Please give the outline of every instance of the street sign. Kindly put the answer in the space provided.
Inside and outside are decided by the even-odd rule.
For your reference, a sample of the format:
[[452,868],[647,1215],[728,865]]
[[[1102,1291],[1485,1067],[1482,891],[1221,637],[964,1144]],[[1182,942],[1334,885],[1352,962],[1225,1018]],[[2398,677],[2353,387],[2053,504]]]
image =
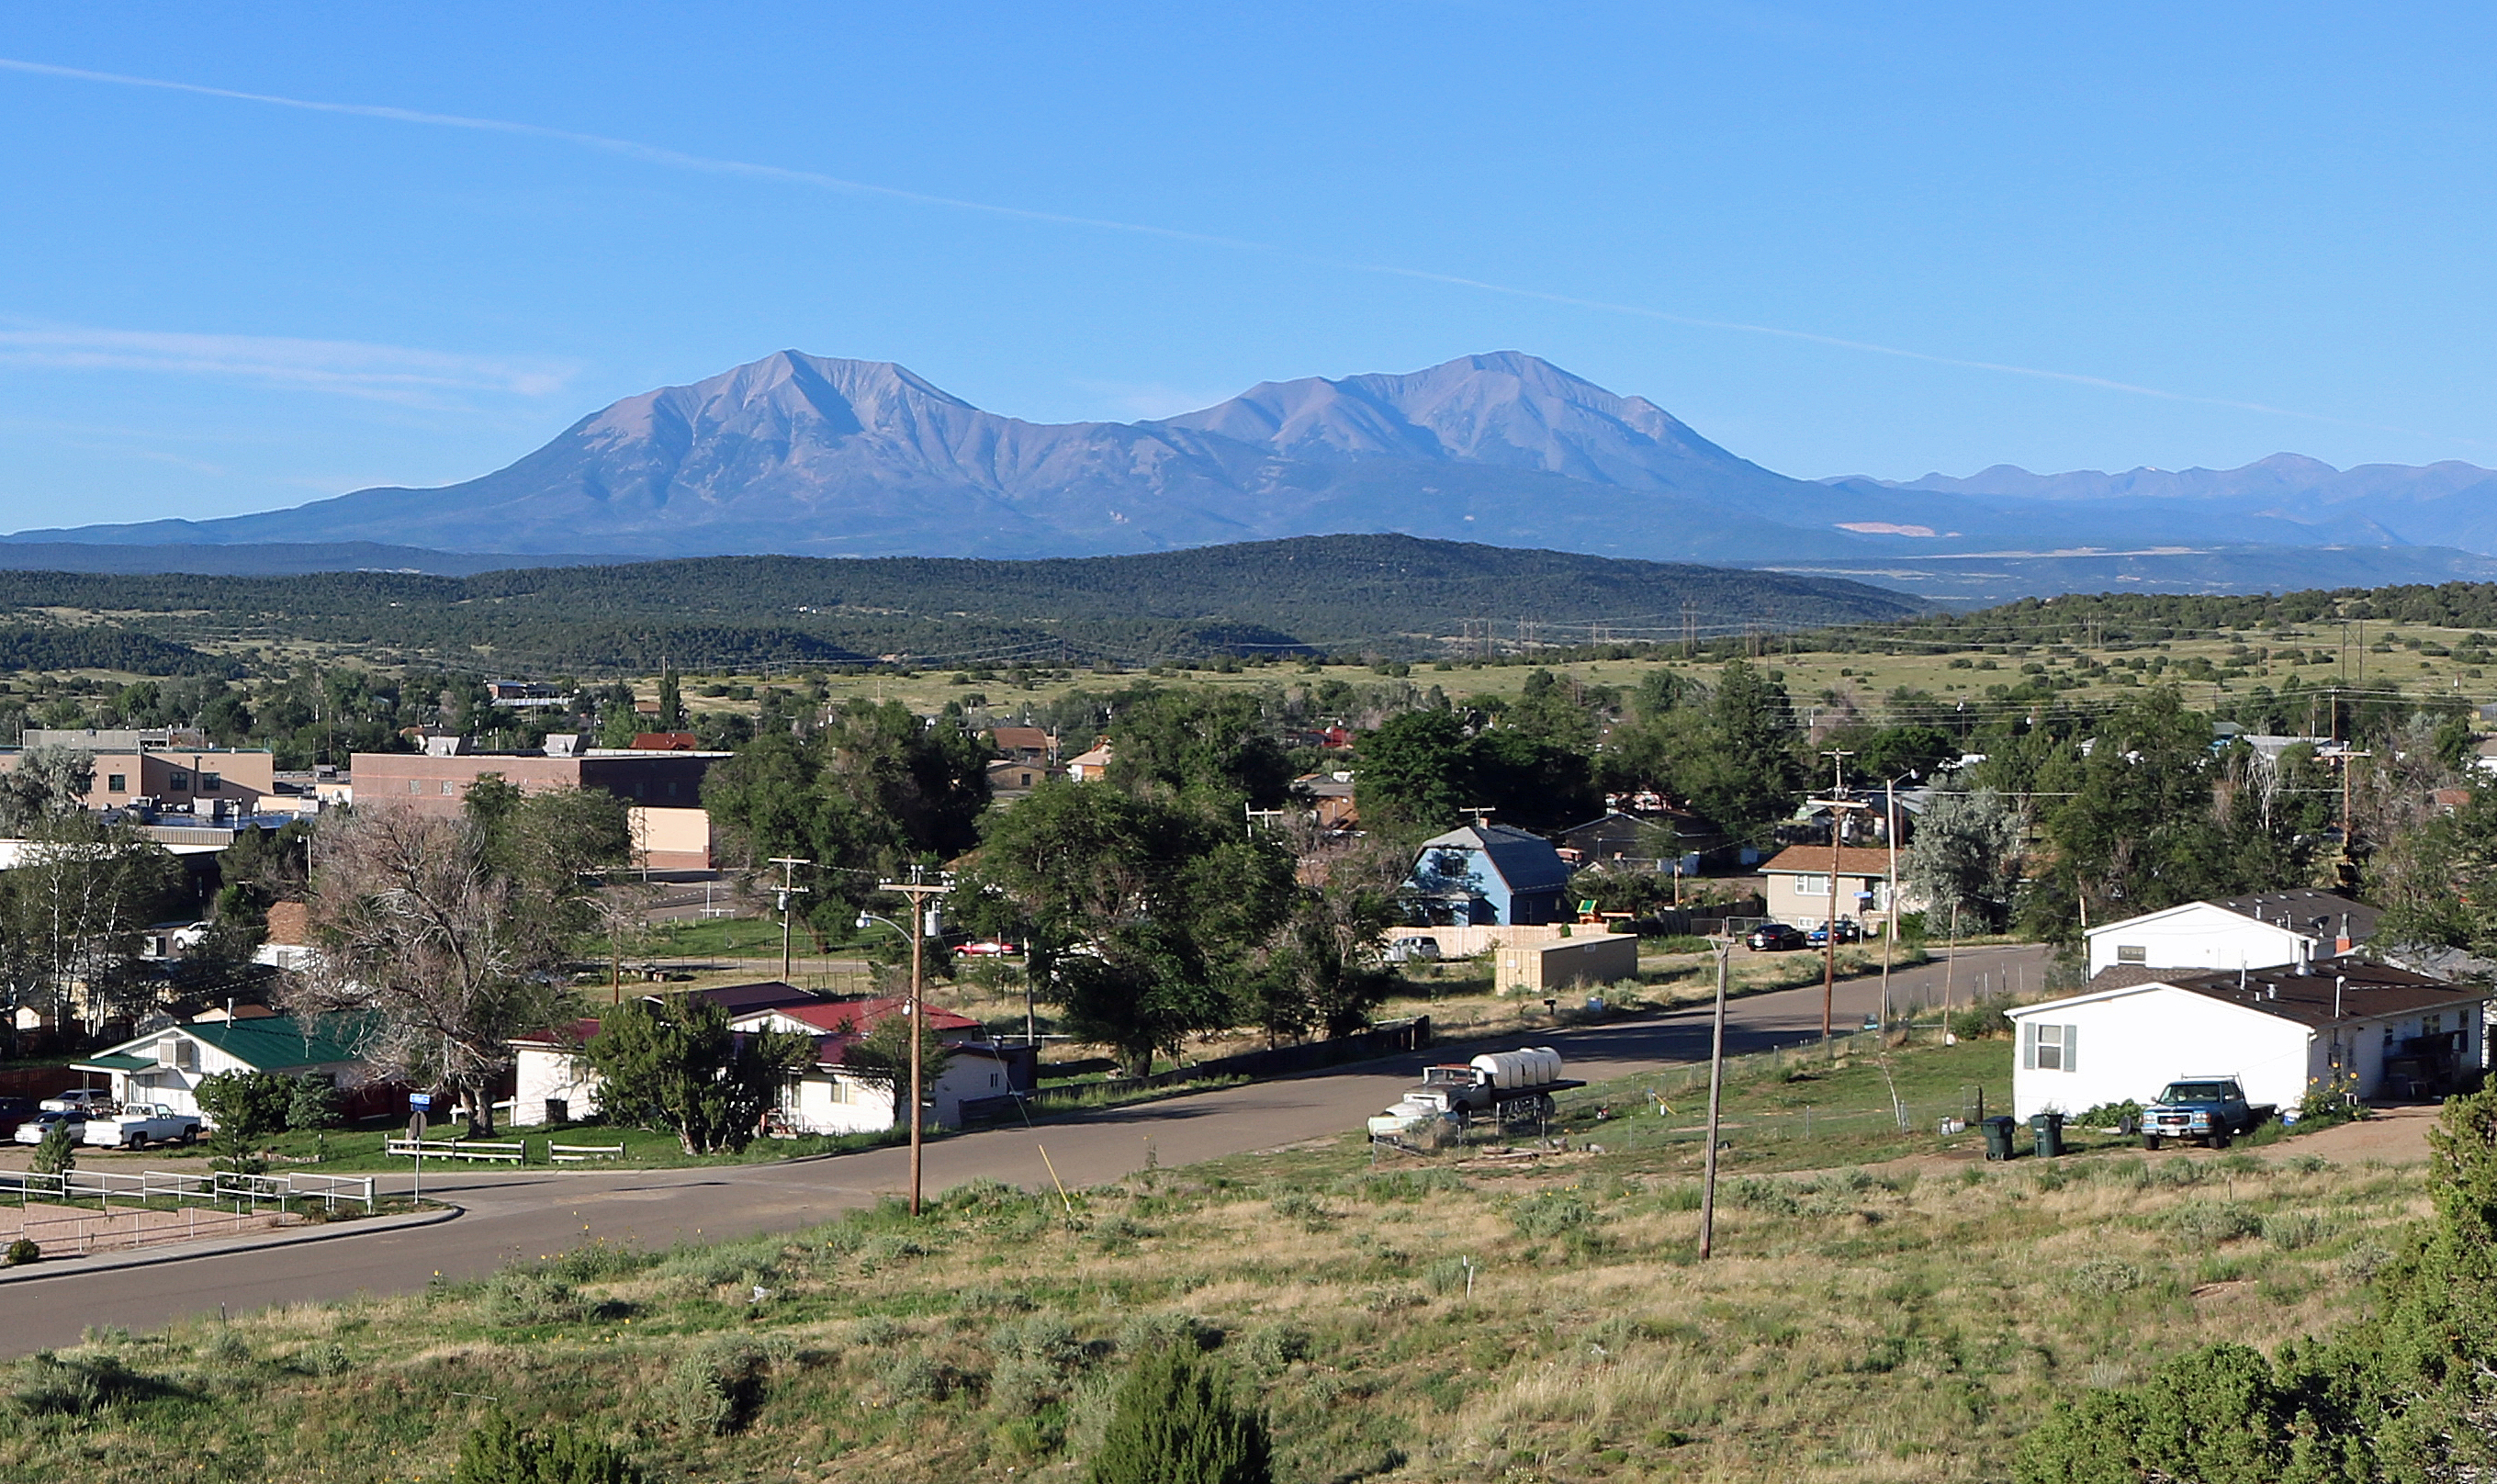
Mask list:
[[429,1110],[432,1105],[432,1098],[430,1093],[410,1093],[409,1104],[412,1109],[421,1110]]
[[426,1114],[422,1111],[416,1111],[411,1114],[408,1125],[408,1138],[413,1141],[421,1141],[425,1138],[427,1126]]

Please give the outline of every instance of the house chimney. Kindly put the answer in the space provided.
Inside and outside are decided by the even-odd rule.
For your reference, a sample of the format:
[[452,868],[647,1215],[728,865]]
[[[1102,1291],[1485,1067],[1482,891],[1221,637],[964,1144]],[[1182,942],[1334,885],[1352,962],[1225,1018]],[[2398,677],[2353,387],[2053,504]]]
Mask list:
[[2312,941],[2301,934],[2295,937],[2296,948],[2295,972],[2302,977],[2310,973]]
[[2351,952],[2354,945],[2350,932],[2348,913],[2341,914],[2340,931],[2336,940],[2335,955],[2345,955]]

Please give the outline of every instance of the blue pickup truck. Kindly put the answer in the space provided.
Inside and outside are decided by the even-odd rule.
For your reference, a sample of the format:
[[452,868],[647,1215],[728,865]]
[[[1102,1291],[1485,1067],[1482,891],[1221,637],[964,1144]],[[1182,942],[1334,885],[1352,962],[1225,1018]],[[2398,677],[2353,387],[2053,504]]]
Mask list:
[[2232,1137],[2253,1131],[2276,1113],[2273,1105],[2249,1105],[2234,1077],[2214,1076],[2180,1079],[2168,1085],[2142,1114],[2140,1126],[2145,1150],[2159,1150],[2165,1139],[2193,1140],[2216,1149],[2226,1148]]

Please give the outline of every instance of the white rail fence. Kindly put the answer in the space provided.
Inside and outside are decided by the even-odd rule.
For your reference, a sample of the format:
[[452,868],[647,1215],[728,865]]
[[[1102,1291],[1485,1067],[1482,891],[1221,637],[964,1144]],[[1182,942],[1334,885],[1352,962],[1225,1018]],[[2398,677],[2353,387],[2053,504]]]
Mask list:
[[[103,1251],[136,1250],[150,1246],[172,1245],[221,1235],[234,1235],[283,1219],[280,1216],[267,1212],[211,1210],[192,1205],[174,1212],[155,1209],[29,1219],[22,1215],[0,1211],[0,1241],[33,1240],[47,1258]],[[179,1219],[148,1221],[150,1215]],[[6,1224],[12,1215],[17,1216],[14,1226]]]
[[266,1175],[148,1171],[136,1174],[74,1169],[62,1175],[0,1170],[0,1201],[14,1194],[21,1209],[32,1203],[71,1203],[94,1200],[109,1214],[118,1201],[135,1210],[165,1209],[160,1202],[177,1209],[188,1203],[214,1206],[231,1204],[241,1210],[291,1213],[318,1202],[333,1215],[341,1203],[360,1205],[367,1215],[377,1210],[375,1178],[296,1173]]

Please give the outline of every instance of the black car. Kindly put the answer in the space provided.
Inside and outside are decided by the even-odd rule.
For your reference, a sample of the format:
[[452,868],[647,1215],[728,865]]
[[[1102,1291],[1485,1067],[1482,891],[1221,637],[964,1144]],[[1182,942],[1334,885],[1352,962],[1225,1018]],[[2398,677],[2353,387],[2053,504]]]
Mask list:
[[34,1117],[38,1110],[37,1099],[30,1096],[0,1096],[0,1140],[12,1138],[18,1124]]
[[1803,931],[1789,925],[1775,923],[1763,923],[1750,933],[1745,940],[1750,949],[1762,952],[1794,950],[1807,946],[1807,936]]

